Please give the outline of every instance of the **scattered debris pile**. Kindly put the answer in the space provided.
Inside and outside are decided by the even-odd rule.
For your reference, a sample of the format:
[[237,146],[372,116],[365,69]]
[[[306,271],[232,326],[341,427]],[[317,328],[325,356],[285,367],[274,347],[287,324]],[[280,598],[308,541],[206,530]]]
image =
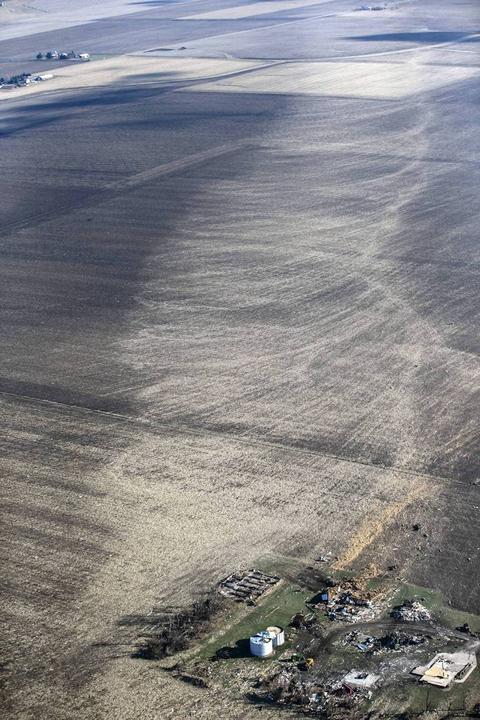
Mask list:
[[293,616],[290,623],[293,628],[300,629],[307,629],[309,630],[313,628],[317,625],[317,619],[315,613],[306,613],[300,612]]
[[[358,703],[371,698],[373,686],[377,683],[379,676],[360,671],[352,670],[346,674],[336,674],[324,681],[313,672],[313,663],[301,662],[275,672],[268,677],[258,680],[254,694],[255,699],[285,705],[300,706],[304,712],[314,714],[328,712],[328,718],[340,718],[344,719],[349,715],[349,711]],[[292,664],[298,660],[297,653],[291,657]]]
[[236,572],[230,575],[219,583],[218,590],[219,594],[228,598],[243,602],[255,602],[267,590],[275,585],[279,582],[279,577],[266,575],[260,571],[253,569],[244,573]]
[[395,608],[391,613],[393,618],[405,621],[412,622],[431,621],[431,615],[427,609],[417,601],[407,601],[402,605]]
[[319,704],[323,705],[326,699],[323,687],[303,675],[301,671],[294,666],[286,668],[264,680],[258,681],[255,696],[259,699],[266,700],[282,704],[304,705],[314,704],[318,706]]
[[396,630],[382,637],[379,641],[381,648],[391,651],[400,651],[405,650],[406,647],[411,646],[418,646],[427,643],[427,636],[414,633],[410,633],[400,630]]
[[363,652],[368,652],[372,654],[405,651],[408,647],[422,645],[428,642],[428,636],[417,633],[400,630],[393,630],[383,636],[370,635],[357,631],[352,631],[343,637],[341,644],[345,646],[351,645]]
[[361,620],[373,619],[377,613],[377,603],[385,593],[385,589],[380,587],[375,590],[366,590],[363,583],[354,579],[344,580],[339,584],[328,578],[326,582],[327,588],[313,599],[312,604],[315,609],[325,608],[329,619],[351,622],[357,622]]
[[350,645],[359,649],[363,652],[372,651],[376,648],[379,642],[379,638],[376,636],[363,633],[359,631],[351,631],[342,638],[341,645],[346,646]]
[[[458,634],[438,627],[431,620],[429,611],[417,600],[402,601],[391,613],[395,619],[386,618],[397,589],[384,585],[385,575],[366,568],[359,576],[346,578],[332,568],[329,577],[323,572],[297,586],[298,577],[286,581],[255,569],[232,573],[218,584],[210,597],[181,611],[171,611],[155,617],[137,652],[136,657],[160,659],[186,649],[196,640],[212,630],[212,616],[219,614],[216,602],[229,609],[230,623],[219,622],[216,626],[225,625],[225,633],[214,639],[214,652],[207,660],[196,660],[186,653],[178,664],[166,668],[179,681],[201,688],[221,689],[220,683],[232,684],[232,691],[242,693],[255,704],[263,703],[293,713],[337,720],[360,719],[389,701],[390,688],[415,676],[419,682],[446,688],[454,683],[466,681],[476,666],[472,634],[467,623],[460,629],[469,636],[464,652],[438,654],[430,662],[411,670],[415,662],[425,662],[427,647],[432,655],[459,642]],[[285,631],[277,622],[288,623],[288,644],[285,648]],[[249,655],[271,659],[265,662],[249,661]],[[233,612],[233,601],[244,605]],[[240,624],[232,637],[233,625],[238,619]],[[259,600],[259,608],[245,608]],[[239,661],[224,663],[213,664],[218,660]],[[269,590],[275,590],[263,603]],[[338,622],[330,624],[327,617]]]

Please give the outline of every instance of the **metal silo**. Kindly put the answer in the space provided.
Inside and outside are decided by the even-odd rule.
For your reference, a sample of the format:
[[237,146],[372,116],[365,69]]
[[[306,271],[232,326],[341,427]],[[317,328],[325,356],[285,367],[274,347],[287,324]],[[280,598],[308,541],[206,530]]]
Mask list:
[[250,637],[250,651],[252,655],[259,657],[267,657],[273,653],[273,639],[263,634],[257,634],[257,635]]
[[267,628],[267,632],[272,635],[273,644],[274,648],[278,647],[284,644],[285,640],[284,628],[277,626],[271,626]]

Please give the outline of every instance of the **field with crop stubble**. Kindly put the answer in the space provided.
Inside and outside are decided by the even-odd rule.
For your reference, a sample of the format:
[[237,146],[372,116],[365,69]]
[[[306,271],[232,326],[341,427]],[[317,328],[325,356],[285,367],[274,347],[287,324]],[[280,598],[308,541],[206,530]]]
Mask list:
[[[396,564],[411,582],[443,591],[456,608],[479,612],[479,402],[479,196],[478,124],[480,51],[474,3],[453,10],[448,2],[410,2],[389,13],[352,13],[351,3],[331,1],[317,6],[278,2],[266,17],[253,2],[250,19],[232,3],[142,4],[136,12],[18,40],[17,65],[31,48],[70,46],[75,31],[77,49],[121,53],[146,51],[174,40],[185,48],[185,61],[162,60],[162,49],[147,64],[126,56],[84,65],[76,88],[68,86],[69,68],[60,85],[28,95],[28,87],[1,104],[1,164],[6,181],[0,200],[1,394],[5,538],[4,604],[6,608],[5,697],[8,718],[185,718],[194,708],[200,718],[245,717],[245,709],[221,696],[178,684],[130,656],[136,633],[121,618],[146,613],[157,602],[178,603],[266,553],[311,560],[329,549],[351,566]],[[0,43],[0,58],[14,55],[15,36]],[[411,524],[419,522],[427,537],[412,536]],[[222,14],[229,19],[200,19],[203,14]]]

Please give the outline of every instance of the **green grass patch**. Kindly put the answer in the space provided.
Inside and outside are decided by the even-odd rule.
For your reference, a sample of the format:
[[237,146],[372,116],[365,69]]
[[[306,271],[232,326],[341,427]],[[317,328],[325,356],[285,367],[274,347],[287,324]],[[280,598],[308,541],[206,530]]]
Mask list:
[[384,576],[372,578],[365,584],[365,589],[368,591],[373,591],[384,587],[388,589],[392,587],[392,580]]
[[287,556],[281,556],[263,555],[256,562],[256,568],[270,575],[278,575],[286,578],[295,576],[299,576],[300,583],[302,576],[308,576],[310,569],[314,574],[324,578],[328,577],[339,583],[343,580],[351,579],[355,577],[355,572],[343,569],[339,570],[332,567],[327,563],[320,563],[315,565],[315,567],[308,566],[300,560]]
[[235,648],[245,646],[245,642],[253,635],[269,626],[280,625],[288,632],[288,627],[292,617],[299,612],[310,612],[305,602],[311,599],[313,592],[301,589],[297,586],[283,581],[253,608],[239,604],[233,611],[227,620],[228,626],[225,632],[217,634],[214,640],[207,640],[202,643],[195,658],[206,660],[213,656],[220,648],[227,647]]
[[460,611],[453,608],[448,605],[445,597],[440,592],[409,584],[402,584],[392,599],[392,607],[402,604],[405,600],[417,600],[431,612],[432,619],[444,626],[453,629],[466,623],[468,624],[473,632],[480,632],[480,616]]
[[450,690],[443,690],[432,686],[420,684],[413,682],[403,685],[399,688],[391,687],[389,690],[393,698],[398,697],[400,700],[400,694],[406,695],[408,699],[408,710],[413,714],[436,710],[437,709],[445,711],[447,709],[452,712],[459,712],[469,709],[469,694],[473,685],[478,682],[480,673],[478,667],[464,685],[460,683],[453,683]]

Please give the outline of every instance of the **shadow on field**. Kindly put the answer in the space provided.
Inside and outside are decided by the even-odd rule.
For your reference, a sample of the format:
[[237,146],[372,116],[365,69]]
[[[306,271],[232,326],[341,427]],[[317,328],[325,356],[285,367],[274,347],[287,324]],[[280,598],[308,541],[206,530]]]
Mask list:
[[66,96],[63,90],[60,97],[50,96],[42,102],[38,102],[38,96],[31,96],[35,101],[35,112],[32,112],[32,106],[28,103],[19,107],[11,105],[0,129],[0,137],[9,137],[28,130],[37,129],[45,126],[64,122],[84,111],[132,104],[139,104],[162,93],[170,91],[170,87],[166,88],[154,87],[132,88],[118,87],[107,89],[103,87],[97,90],[89,89],[88,93],[76,92]]
[[249,639],[242,638],[236,642],[234,646],[225,646],[218,649],[212,658],[213,660],[234,659],[246,658],[251,656]]
[[131,5],[140,6],[153,7],[172,4],[180,4],[175,0],[137,0],[139,1],[129,3]]
[[224,614],[227,606],[224,598],[214,592],[209,592],[205,596],[192,601],[190,605],[182,608],[166,607],[148,615],[130,615],[122,617],[116,624],[120,627],[130,627],[137,628],[137,641],[131,657],[138,659],[151,660],[158,660],[175,654],[189,648],[193,640],[205,635],[210,630],[212,623],[216,617]]
[[343,39],[367,42],[409,42],[430,44],[435,43],[453,42],[463,38],[467,38],[466,42],[477,42],[480,38],[469,38],[467,37],[472,33],[466,32],[451,32],[428,31],[424,32],[416,32],[396,33],[376,34],[360,36],[350,36]]

